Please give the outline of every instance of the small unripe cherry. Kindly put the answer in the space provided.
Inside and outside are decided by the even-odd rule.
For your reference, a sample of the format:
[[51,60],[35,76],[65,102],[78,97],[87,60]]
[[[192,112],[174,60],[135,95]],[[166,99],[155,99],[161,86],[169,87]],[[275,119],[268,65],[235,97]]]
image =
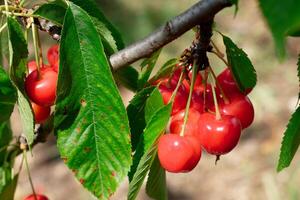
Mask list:
[[44,122],[48,119],[50,115],[51,109],[49,106],[41,106],[32,102],[31,104],[34,115],[35,121],[35,123],[40,124]]
[[197,139],[191,136],[185,136],[183,137],[179,135],[175,134],[167,134],[159,137],[158,148],[158,157],[160,161],[162,167],[166,170],[170,172],[176,173],[183,172],[188,172],[192,170],[196,166],[199,161],[201,157],[201,150],[200,145],[197,140]]
[[44,195],[40,194],[36,194],[36,198],[34,195],[35,194],[32,194],[23,199],[26,200],[50,200]]
[[56,90],[58,75],[52,68],[44,68],[40,69],[40,78],[37,70],[34,71],[26,77],[25,84],[25,89],[27,94],[31,101],[41,106],[50,106],[54,104],[56,96]]
[[240,122],[236,117],[223,115],[222,114],[221,119],[216,119],[215,115],[211,113],[203,113],[200,118],[199,123],[199,127],[200,139],[202,147],[209,153],[215,155],[222,155],[227,153],[231,151],[238,143],[241,133],[241,126]]

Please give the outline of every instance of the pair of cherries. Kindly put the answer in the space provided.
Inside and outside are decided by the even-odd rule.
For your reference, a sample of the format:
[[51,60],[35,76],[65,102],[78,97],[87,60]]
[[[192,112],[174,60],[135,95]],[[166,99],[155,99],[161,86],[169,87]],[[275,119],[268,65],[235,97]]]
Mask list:
[[[213,100],[212,87],[210,84],[203,85],[201,74],[197,75],[192,96],[191,104],[186,125],[183,131],[184,116],[190,87],[189,81],[186,79],[183,80],[174,99],[172,110],[172,114],[169,125],[167,129],[167,134],[160,137],[158,144],[158,154],[161,164],[167,171],[176,173],[181,172],[187,172],[192,170],[197,164],[201,157],[201,147],[210,154],[219,156],[230,152],[238,143],[242,129],[247,128],[253,122],[254,116],[254,110],[251,102],[247,96],[251,89],[247,90],[245,94],[241,93],[228,67],[217,77],[217,81],[224,94],[226,94],[226,99],[222,95],[219,88],[214,88],[216,93],[220,114],[219,119],[215,113],[215,104]],[[181,69],[175,71],[170,79],[161,81],[158,87],[163,97],[165,103],[168,103],[173,92],[178,82]]]
[[32,103],[31,103],[34,114],[36,124],[37,123],[42,123],[50,116],[51,107],[54,103],[56,98],[56,89],[58,76],[59,56],[58,45],[54,45],[48,49],[47,55],[49,66],[43,64],[40,69],[40,71],[37,70],[37,64],[34,60],[27,63],[28,71],[28,75],[25,80],[25,90],[28,96]]

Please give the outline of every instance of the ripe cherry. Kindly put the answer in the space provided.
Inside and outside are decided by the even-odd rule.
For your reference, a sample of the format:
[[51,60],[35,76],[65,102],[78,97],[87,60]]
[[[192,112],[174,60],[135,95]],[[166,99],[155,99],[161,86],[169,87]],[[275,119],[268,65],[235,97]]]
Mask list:
[[59,58],[59,45],[56,44],[56,45],[51,46],[48,50],[47,55],[48,61],[51,66],[53,66],[58,62]]
[[[194,136],[199,139],[199,129],[198,125],[200,118],[200,112],[193,108],[190,108],[189,110],[188,119],[185,127],[184,134],[186,136]],[[177,134],[179,135],[182,130],[183,126],[185,111],[185,109],[183,109],[171,117],[170,121],[169,128],[170,133]]]
[[183,137],[179,135],[175,134],[167,134],[159,137],[158,148],[158,157],[163,168],[170,172],[176,173],[181,172],[187,172],[192,170],[196,166],[199,161],[201,157],[201,150],[200,145],[197,140],[197,139],[191,136],[185,136]]
[[26,78],[25,83],[25,89],[28,96],[33,102],[41,106],[50,106],[54,104],[56,96],[56,90],[58,74],[51,68],[42,68],[40,71],[40,78],[38,75],[38,71],[36,70],[34,71]]
[[36,61],[29,61],[27,64],[28,70],[28,74],[29,74],[38,68],[37,67]]
[[37,200],[35,199],[40,200],[50,200],[44,195],[40,194],[36,194],[36,199],[33,193],[32,195],[27,196],[24,200]]
[[223,115],[221,119],[216,119],[215,115],[211,113],[205,113],[201,115],[199,122],[199,127],[200,139],[202,147],[209,153],[215,155],[222,155],[227,153],[231,151],[238,143],[241,133],[241,126],[240,122],[236,117]]
[[34,114],[35,122],[38,124],[42,123],[47,120],[50,115],[51,109],[50,107],[46,106],[47,107],[41,106],[39,105],[32,102],[33,103],[31,103]]
[[[188,94],[185,87],[182,85],[181,85],[178,90],[176,96],[175,96],[173,105],[172,110],[172,115],[178,112],[182,109],[185,108],[188,97]],[[159,90],[162,95],[164,103],[166,104],[169,103],[170,100],[174,90],[176,86],[174,88],[173,86],[169,84],[168,80],[164,80],[159,86]]]
[[227,115],[231,115],[237,117],[240,121],[243,129],[249,127],[252,123],[254,119],[254,109],[252,104],[248,97],[244,96],[241,94],[239,95],[235,95],[230,98],[230,103],[228,104],[222,103],[220,106],[220,110],[222,114]]
[[[238,94],[242,93],[239,89],[233,77],[229,68],[226,68],[223,72],[218,75],[217,80],[219,83],[221,87],[224,91],[225,94],[228,95],[232,96],[234,94]],[[252,90],[252,88],[250,88],[245,91],[245,95],[249,94]]]

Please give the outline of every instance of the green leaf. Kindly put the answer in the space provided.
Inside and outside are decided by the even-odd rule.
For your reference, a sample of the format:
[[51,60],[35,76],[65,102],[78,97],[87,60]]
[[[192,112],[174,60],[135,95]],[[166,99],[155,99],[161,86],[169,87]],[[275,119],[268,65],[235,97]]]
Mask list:
[[[0,61],[2,66],[10,61],[8,59],[9,57],[9,47],[8,36],[7,25],[6,28],[3,29],[0,34]],[[7,21],[4,15],[2,15],[1,18],[1,26],[3,26]]]
[[[298,60],[297,64],[298,68],[297,66],[297,72],[299,73],[297,73],[299,84],[299,90],[300,88],[300,53],[298,56]],[[298,93],[298,97],[297,106],[300,100],[300,90]]]
[[142,73],[140,74],[138,82],[138,88],[141,89],[146,85],[149,78],[154,68],[160,54],[161,50],[161,49],[152,54],[149,58],[144,59],[142,63],[141,64]]
[[57,25],[62,26],[64,18],[65,13],[67,8],[67,5],[62,2],[64,1],[54,1],[49,3],[43,4],[35,11],[34,11],[33,15],[43,18],[52,22],[56,24]]
[[235,16],[237,14],[238,8],[238,4],[239,0],[230,0],[231,4],[235,5]]
[[1,66],[0,69],[0,114],[1,112],[0,119],[0,123],[1,123],[9,119],[12,112],[15,104],[16,102],[16,91],[9,78],[7,74],[3,68]]
[[283,58],[285,54],[285,37],[289,31],[293,30],[300,27],[300,14],[299,9],[300,5],[300,1],[296,0],[287,0],[283,1],[277,0],[260,0],[260,7],[272,33],[276,46],[277,51],[280,57]]
[[119,70],[114,71],[114,75],[115,79],[119,82],[124,86],[132,91],[137,91],[138,88],[137,83],[138,78],[139,74],[138,74],[137,70],[130,66],[126,66],[128,67],[124,67],[117,69]]
[[10,126],[9,121],[5,121],[7,122],[2,122],[0,125],[0,158],[0,166],[3,166],[5,159],[7,153],[6,150],[9,144],[12,139],[12,132]]
[[169,60],[159,69],[159,71],[154,75],[156,76],[152,77],[150,82],[152,82],[158,80],[158,79],[166,77],[170,75],[173,71],[178,61],[178,59],[174,58]]
[[58,81],[56,108],[54,120],[55,129],[58,139],[58,148],[62,158],[70,169],[74,172],[76,177],[83,185],[87,189],[100,199],[108,199],[114,192],[129,170],[131,163],[131,151],[128,120],[124,106],[118,90],[113,80],[112,74],[99,36],[89,15],[82,9],[69,1],[69,7],[66,13],[65,17],[60,46],[60,71]]
[[10,46],[10,78],[17,89],[18,101],[18,106],[21,117],[22,124],[23,128],[23,132],[26,137],[28,144],[31,145],[33,141],[34,137],[34,119],[29,99],[27,97],[24,87],[24,82],[26,74],[26,62],[28,55],[27,43],[24,37],[20,24],[12,17],[8,17],[7,20],[9,36]]
[[280,171],[285,168],[289,166],[299,146],[300,142],[300,107],[298,107],[296,111],[293,114],[287,126],[287,128],[284,134],[284,135],[281,146],[281,150],[279,160],[277,167],[277,171]]
[[97,19],[101,22],[104,23],[111,33],[114,39],[119,50],[124,48],[124,46],[125,46],[121,35],[118,30],[114,27],[112,23],[107,19],[99,8],[97,4],[92,0],[71,0],[71,1],[83,9],[91,16]]
[[3,200],[14,200],[14,196],[18,180],[18,175],[15,175],[13,179],[7,182],[2,189],[0,193],[0,199]]
[[156,156],[151,166],[146,186],[146,192],[150,198],[157,200],[168,200],[168,195],[166,183],[166,175],[165,170],[161,167],[160,162],[157,155]]
[[132,151],[135,151],[141,136],[146,125],[145,116],[145,107],[147,98],[148,98],[155,87],[154,86],[150,86],[150,87],[145,88],[138,92],[130,102],[128,106],[127,107],[127,114],[129,119],[129,123],[131,131],[131,135]]
[[130,171],[129,176],[130,183],[129,185],[128,200],[134,200],[136,197],[145,178],[156,155],[157,149],[157,141],[160,136],[164,133],[166,125],[168,123],[171,111],[171,104],[168,104],[156,112],[150,120],[145,129],[140,141],[133,159],[133,164]]
[[257,79],[256,72],[250,60],[245,52],[241,49],[236,46],[230,38],[224,35],[222,35],[224,44],[226,47],[226,52],[228,61],[230,66],[228,66],[233,74],[234,78],[237,83],[238,86],[241,91],[244,92],[248,89],[249,89],[253,88],[256,84]]
[[145,119],[147,124],[151,118],[158,110],[164,106],[164,104],[161,93],[159,92],[158,88],[155,88],[149,97],[146,101],[145,114]]

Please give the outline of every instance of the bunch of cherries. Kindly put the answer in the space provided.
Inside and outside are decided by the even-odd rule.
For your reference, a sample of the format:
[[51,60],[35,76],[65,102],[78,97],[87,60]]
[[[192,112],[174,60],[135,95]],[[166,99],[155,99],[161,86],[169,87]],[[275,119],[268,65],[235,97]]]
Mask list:
[[[161,79],[157,84],[165,104],[172,102],[172,111],[170,121],[165,134],[160,137],[158,141],[158,157],[163,168],[170,172],[176,173],[183,172],[188,172],[195,168],[201,157],[201,152],[203,148],[208,154],[216,155],[218,160],[220,156],[229,152],[237,146],[242,130],[250,126],[254,118],[254,109],[252,104],[247,95],[252,89],[248,89],[244,94],[239,89],[231,73],[230,68],[227,68],[216,77],[210,67],[203,76],[198,71],[194,78],[193,91],[190,92],[191,88],[191,80],[192,74],[191,69],[186,69],[177,65],[175,72],[169,78]],[[213,84],[206,83],[209,72],[214,78]],[[190,100],[188,104],[187,103],[190,95]],[[173,99],[170,98],[175,95]]]
[[40,124],[47,120],[50,115],[51,107],[54,103],[56,98],[56,89],[58,76],[59,62],[59,56],[58,45],[54,45],[48,49],[47,56],[48,61],[50,65],[41,64],[40,69],[38,67],[36,61],[31,61],[27,63],[28,70],[28,74],[25,80],[25,90],[31,102],[31,105],[34,113],[35,123]]

